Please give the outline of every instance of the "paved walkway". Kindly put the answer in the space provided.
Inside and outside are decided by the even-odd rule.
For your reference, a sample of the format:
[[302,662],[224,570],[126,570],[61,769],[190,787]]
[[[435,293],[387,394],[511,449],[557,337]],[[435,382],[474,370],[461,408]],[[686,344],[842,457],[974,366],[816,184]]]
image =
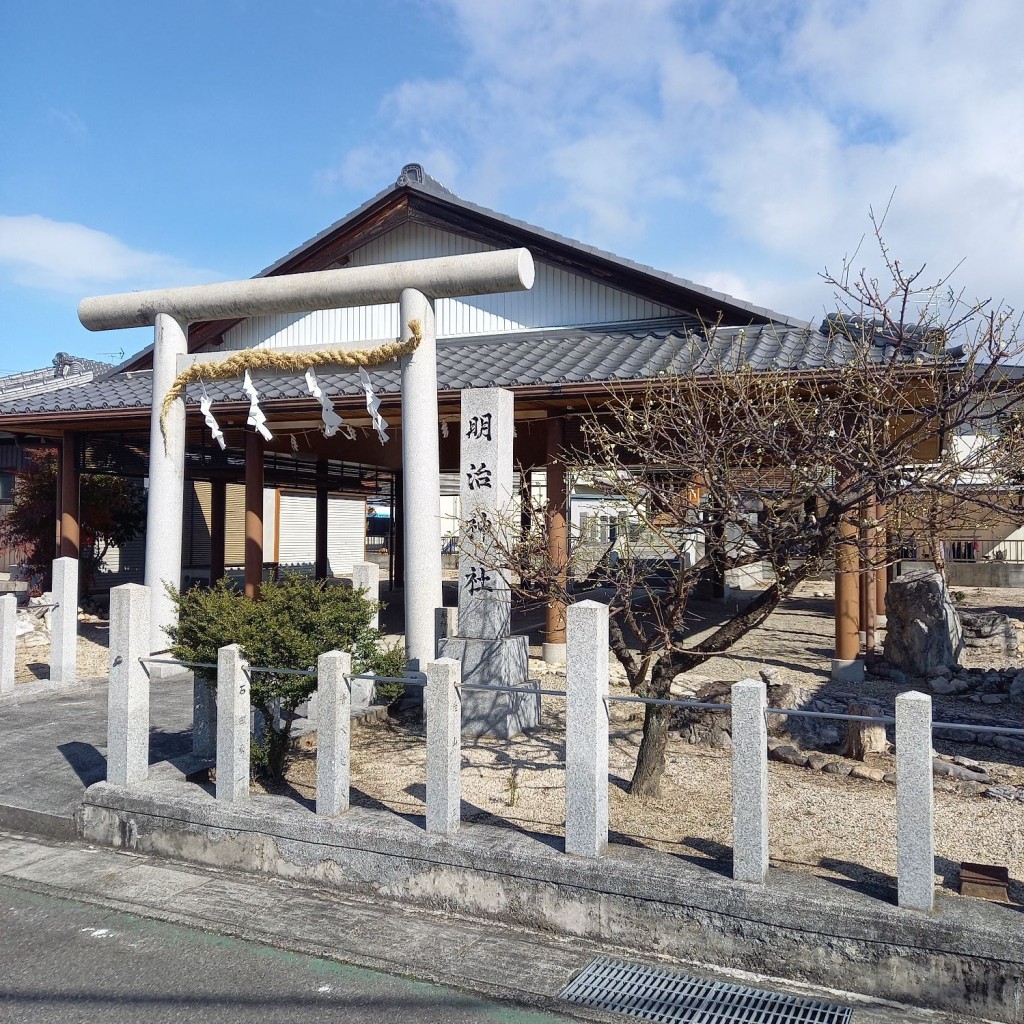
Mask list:
[[[68,828],[86,787],[106,778],[107,680],[99,680],[74,691],[46,691],[34,686],[18,687],[12,696],[5,696],[0,706],[3,723],[3,740],[0,746],[0,824],[71,837]],[[150,764],[173,760],[191,753],[192,689],[191,675],[183,674],[165,679],[153,679],[150,696],[151,716]]]

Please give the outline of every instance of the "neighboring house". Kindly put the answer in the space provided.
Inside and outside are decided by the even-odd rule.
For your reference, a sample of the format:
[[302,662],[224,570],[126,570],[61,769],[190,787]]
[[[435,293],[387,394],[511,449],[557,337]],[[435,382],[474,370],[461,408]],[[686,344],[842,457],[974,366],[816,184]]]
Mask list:
[[[959,586],[1024,586],[1024,518],[979,509],[969,520],[944,523],[937,539],[949,582]],[[1012,479],[994,480],[991,474],[971,468],[972,459],[978,459],[985,446],[992,444],[1009,421],[1020,415],[1019,411],[1008,412],[1000,396],[1014,389],[1013,403],[1020,402],[1017,390],[1024,379],[1024,365],[1007,365],[999,369],[993,398],[978,402],[972,422],[961,427],[950,440],[952,457],[966,468],[960,475],[962,489],[980,493],[995,492],[1001,505],[1006,505],[1005,496],[1008,489],[1024,490],[1024,466]],[[918,527],[909,523],[900,541],[906,558],[902,561],[902,572],[932,564],[931,553],[932,538]]]
[[[0,403],[24,399],[88,383],[98,374],[113,369],[110,364],[73,356],[60,352],[53,358],[49,367],[0,376]],[[5,516],[13,498],[17,477],[25,468],[32,448],[40,446],[44,440],[30,435],[17,435],[0,431],[0,520]],[[24,553],[19,549],[0,548],[0,571],[5,571],[20,561]]]

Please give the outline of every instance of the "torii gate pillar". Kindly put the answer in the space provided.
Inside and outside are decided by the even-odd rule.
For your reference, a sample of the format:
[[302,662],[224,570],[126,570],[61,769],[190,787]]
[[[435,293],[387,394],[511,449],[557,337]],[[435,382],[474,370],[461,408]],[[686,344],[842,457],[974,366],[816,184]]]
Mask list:
[[[406,583],[405,600],[408,658],[422,669],[434,656],[434,609],[441,606],[441,540],[435,322],[434,299],[526,290],[532,287],[535,274],[532,257],[527,249],[513,249],[181,288],[87,298],[79,306],[79,319],[90,331],[153,325],[155,332],[146,564],[146,581],[151,593],[151,650],[167,647],[166,628],[174,623],[174,608],[164,589],[168,582],[178,587],[181,577],[181,534],[186,420],[184,398],[174,400],[162,425],[161,412],[165,398],[187,355],[187,326],[192,322],[399,302],[403,342],[411,337],[410,321],[418,321],[423,335],[416,351],[402,360],[402,433],[404,477]],[[366,341],[348,346],[366,348]]]

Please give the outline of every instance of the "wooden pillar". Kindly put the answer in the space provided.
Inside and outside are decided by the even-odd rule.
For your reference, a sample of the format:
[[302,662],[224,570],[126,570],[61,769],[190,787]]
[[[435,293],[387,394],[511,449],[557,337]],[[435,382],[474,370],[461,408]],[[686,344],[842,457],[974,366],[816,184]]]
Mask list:
[[877,598],[875,565],[877,558],[877,547],[876,506],[873,496],[863,506],[864,524],[862,530],[862,563],[861,570],[863,601],[861,612],[861,624],[863,628],[865,656],[869,658],[874,656],[877,620],[876,604]]
[[328,466],[327,460],[319,459],[316,465],[315,533],[315,567],[314,572],[316,580],[325,580],[328,574],[328,533],[329,511]]
[[393,573],[394,585],[400,588],[404,588],[405,580],[405,528],[404,474],[400,471],[395,473],[393,489],[394,496],[392,520],[393,528]]
[[263,574],[263,493],[264,477],[262,437],[254,431],[246,431],[245,451],[245,597],[255,600],[259,597]]
[[878,502],[876,506],[876,515],[879,525],[876,535],[877,565],[875,569],[876,610],[876,628],[884,628],[887,622],[885,600],[889,576],[890,546],[888,534],[887,506]]
[[[567,499],[566,476],[563,451],[564,443],[564,419],[550,414],[547,423],[547,448],[546,452],[547,496],[548,559],[556,592],[564,593],[566,588],[568,564]],[[558,595],[549,598],[546,610],[545,637],[543,646],[544,660],[549,663],[564,663],[566,638],[566,601]]]
[[211,481],[210,570],[211,586],[224,577],[225,573],[226,543],[226,481],[221,479]]
[[520,469],[520,524],[521,536],[525,539],[529,534],[533,526],[532,505],[532,483],[533,471],[526,469]]
[[835,655],[832,666],[832,677],[837,680],[853,682],[863,678],[863,663],[859,658],[859,567],[857,513],[855,509],[841,520],[835,554]]
[[55,462],[55,498],[53,528],[54,532],[54,544],[53,553],[55,559],[60,553],[62,529],[62,499],[63,481],[62,458],[61,451],[57,451]]
[[395,527],[397,474],[393,472],[391,475],[390,488],[389,521],[387,546],[388,556],[388,592],[393,591],[395,586],[396,571],[395,567],[396,547],[396,525]]
[[60,481],[61,503],[59,556],[64,557],[78,558],[80,554],[80,478],[77,460],[78,434],[73,432],[65,432],[61,449],[61,468]]

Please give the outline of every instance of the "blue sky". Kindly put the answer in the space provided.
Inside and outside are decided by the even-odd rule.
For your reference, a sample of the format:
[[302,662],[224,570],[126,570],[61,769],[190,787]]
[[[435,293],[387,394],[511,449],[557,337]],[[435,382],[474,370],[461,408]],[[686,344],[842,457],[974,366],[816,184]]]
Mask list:
[[924,0],[674,2],[670,0],[413,0],[96,2],[0,0],[0,372],[46,365],[58,349],[93,356],[143,347],[146,332],[90,335],[77,323],[76,304],[84,295],[250,276],[393,181],[404,162],[416,161],[465,198],[796,316],[815,319],[834,304],[818,273],[856,251],[855,265],[878,266],[871,243],[856,247],[869,227],[868,209],[883,209],[895,189],[885,236],[907,266],[926,262],[932,279],[962,263],[955,280],[968,298],[993,296],[1024,310],[1024,57],[1024,7],[1017,2]]

